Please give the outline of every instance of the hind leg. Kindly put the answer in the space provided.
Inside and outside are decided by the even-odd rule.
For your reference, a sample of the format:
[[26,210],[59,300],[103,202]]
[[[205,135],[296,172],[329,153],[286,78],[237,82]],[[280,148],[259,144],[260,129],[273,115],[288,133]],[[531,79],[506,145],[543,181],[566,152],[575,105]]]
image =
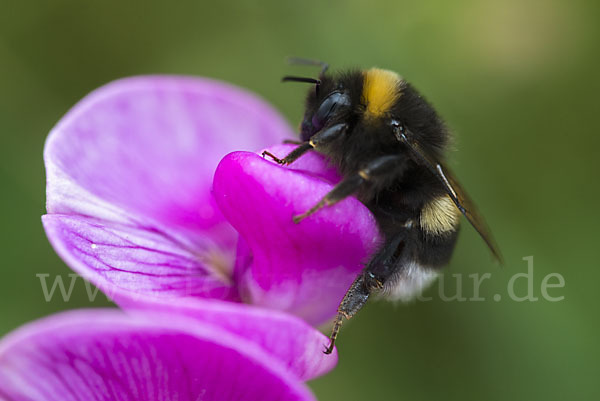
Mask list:
[[412,227],[412,223],[387,240],[380,249],[371,259],[363,271],[355,280],[341,301],[330,338],[330,343],[324,353],[331,353],[344,318],[349,319],[355,315],[366,303],[371,294],[375,292],[380,292],[389,299],[396,300],[409,300],[419,295],[438,275],[439,268],[448,263],[452,254],[457,237],[458,232],[457,228],[452,231],[432,236],[418,227]]

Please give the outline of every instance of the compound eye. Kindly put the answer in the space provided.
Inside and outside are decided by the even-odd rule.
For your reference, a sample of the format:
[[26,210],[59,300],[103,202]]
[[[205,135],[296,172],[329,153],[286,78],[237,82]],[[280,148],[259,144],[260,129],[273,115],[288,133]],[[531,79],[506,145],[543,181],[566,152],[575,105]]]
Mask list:
[[315,130],[317,131],[324,127],[327,122],[341,110],[350,106],[350,97],[344,93],[336,91],[327,96],[323,101],[312,118],[312,124]]

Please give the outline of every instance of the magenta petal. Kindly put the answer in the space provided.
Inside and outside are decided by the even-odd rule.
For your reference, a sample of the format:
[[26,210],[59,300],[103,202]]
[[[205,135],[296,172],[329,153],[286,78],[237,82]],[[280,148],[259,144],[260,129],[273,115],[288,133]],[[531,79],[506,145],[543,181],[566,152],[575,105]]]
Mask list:
[[191,299],[174,299],[166,301],[161,299],[150,299],[146,297],[128,298],[126,294],[115,294],[115,301],[122,307],[129,310],[136,309],[180,315],[191,317],[196,321],[206,323],[220,327],[231,333],[238,335],[256,344],[279,361],[302,380],[309,380],[324,374],[334,368],[338,359],[336,350],[330,355],[325,355],[323,351],[328,343],[328,338],[302,320],[292,315],[263,308],[243,304],[211,300]]
[[284,120],[264,102],[245,91],[217,81],[195,78],[150,76],[124,79],[109,84],[93,92],[75,106],[53,129],[47,140],[44,154],[47,173],[47,211],[52,214],[78,214],[169,231],[192,243],[208,233],[231,247],[235,240],[235,232],[222,227],[223,219],[210,194],[214,170],[222,156],[234,150],[257,150],[261,147],[278,142],[292,134]]
[[[303,318],[312,324],[320,324],[333,316],[340,301],[353,280],[363,267],[362,263],[375,248],[380,238],[374,217],[364,205],[354,198],[349,198],[333,206],[322,210],[298,224],[293,223],[292,216],[302,213],[318,202],[333,186],[330,180],[332,174],[324,169],[326,165],[318,155],[310,154],[302,158],[290,168],[283,168],[251,152],[236,152],[228,155],[221,161],[215,174],[214,187],[215,198],[225,217],[238,231],[247,245],[238,247],[238,259],[235,276],[242,293],[251,303],[288,311]],[[295,170],[305,163],[304,168],[307,172]]]
[[281,117],[263,101],[244,91],[223,83],[205,79],[157,76],[130,78],[114,82],[93,92],[75,106],[53,129],[47,140],[44,154],[47,174],[47,215],[44,222],[50,242],[72,268],[106,290],[115,285],[128,291],[179,296],[191,295],[232,299],[230,276],[233,264],[237,233],[224,219],[211,194],[212,177],[219,160],[228,152],[239,149],[256,149],[291,135],[291,131]]
[[[52,244],[61,258],[79,274],[96,285],[111,298],[116,291],[135,295],[142,294],[169,298],[195,296],[234,300],[238,300],[238,295],[230,280],[231,272],[215,270],[215,266],[227,266],[233,264],[226,254],[219,254],[218,247],[207,238],[202,243],[198,243],[193,251],[187,249],[175,240],[160,233],[87,217],[54,214],[42,216],[44,227]],[[215,260],[207,260],[210,256]],[[197,255],[203,255],[203,259]]]
[[128,316],[113,310],[89,310],[61,314],[31,324],[17,331],[0,343],[0,398],[12,401],[55,401],[96,400],[148,401],[169,400],[195,401],[200,400],[314,400],[309,390],[287,369],[257,346],[236,335],[212,326],[162,315]]

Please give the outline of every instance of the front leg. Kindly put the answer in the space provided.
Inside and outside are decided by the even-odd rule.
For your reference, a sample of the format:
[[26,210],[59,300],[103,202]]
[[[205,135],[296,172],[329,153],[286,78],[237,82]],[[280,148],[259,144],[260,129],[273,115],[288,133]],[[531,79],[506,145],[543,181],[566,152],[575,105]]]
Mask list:
[[341,123],[342,124],[337,124],[322,130],[313,135],[308,142],[301,143],[300,146],[295,149],[282,159],[278,158],[269,151],[264,151],[261,156],[269,156],[277,163],[283,165],[288,165],[292,163],[309,150],[322,148],[342,136],[348,130],[348,125]]

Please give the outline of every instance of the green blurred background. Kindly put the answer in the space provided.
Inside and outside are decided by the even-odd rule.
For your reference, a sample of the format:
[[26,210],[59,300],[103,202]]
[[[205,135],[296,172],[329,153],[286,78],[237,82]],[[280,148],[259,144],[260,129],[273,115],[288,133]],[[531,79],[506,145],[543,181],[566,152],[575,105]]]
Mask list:
[[[42,151],[47,132],[70,107],[92,89],[122,76],[153,73],[186,74],[214,77],[246,87],[270,101],[296,125],[301,117],[305,86],[278,82],[284,73],[317,73],[309,68],[285,66],[284,57],[291,55],[320,58],[335,68],[380,66],[398,71],[426,95],[458,135],[451,163],[491,224],[507,260],[503,269],[494,265],[475,231],[465,226],[443,284],[447,297],[458,291],[453,274],[461,274],[463,295],[473,297],[472,281],[467,274],[492,273],[481,285],[481,302],[442,301],[436,287],[426,291],[433,301],[399,305],[372,303],[343,329],[340,339],[340,364],[331,374],[310,383],[319,400],[405,399],[410,400],[600,400],[599,372],[598,259],[598,162],[600,143],[598,132],[598,1],[386,1],[369,4],[365,1],[336,1],[210,2],[90,2],[55,0],[51,2],[2,2],[0,17],[0,136],[1,225],[0,336],[24,323],[60,310],[109,304],[101,295],[90,304],[83,286],[77,284],[72,301],[65,303],[58,297],[45,303],[37,273],[66,276],[71,272],[52,250],[41,227],[45,190]],[[515,302],[506,295],[511,276],[527,270],[526,256],[534,256],[533,290],[538,302]],[[561,273],[566,286],[549,290],[550,296],[565,296],[561,302],[549,302],[541,297],[540,287],[545,274]],[[515,292],[520,296],[527,291],[526,279],[518,279]]]

